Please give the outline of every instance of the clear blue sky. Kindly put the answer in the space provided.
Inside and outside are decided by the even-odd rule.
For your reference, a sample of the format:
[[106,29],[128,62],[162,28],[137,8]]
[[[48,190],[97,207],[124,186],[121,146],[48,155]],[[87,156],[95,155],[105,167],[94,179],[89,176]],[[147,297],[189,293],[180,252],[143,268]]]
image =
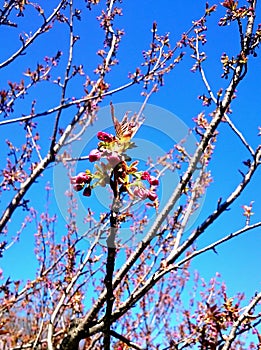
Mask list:
[[[151,0],[143,1],[123,1],[123,16],[118,19],[117,26],[124,29],[126,33],[122,40],[118,57],[120,64],[114,68],[109,79],[112,88],[117,87],[127,82],[128,73],[133,72],[142,60],[142,51],[148,48],[151,37],[151,28],[154,21],[158,22],[158,34],[169,32],[172,45],[180,39],[180,34],[189,28],[193,20],[198,19],[204,12],[204,0],[174,1],[170,0],[156,1]],[[261,229],[249,232],[217,249],[218,254],[209,253],[197,258],[193,264],[193,268],[198,269],[207,280],[219,270],[231,293],[244,290],[249,296],[261,287],[260,265]],[[151,98],[150,103],[165,109],[178,116],[189,127],[193,127],[192,118],[204,109],[196,96],[206,92],[198,73],[191,73],[190,68],[193,64],[188,52],[183,61],[165,80],[165,86]],[[219,197],[225,198],[234,188],[241,176],[237,169],[244,169],[242,161],[249,157],[243,148],[228,128],[222,126],[216,150],[216,156],[210,166],[214,181],[207,193],[200,218],[203,219],[214,210]],[[261,125],[259,96],[261,92],[259,77],[261,73],[260,58],[251,59],[247,78],[239,87],[236,102],[232,105],[233,113],[232,118],[237,127],[244,133],[248,141],[255,147],[261,139],[257,137],[258,129]],[[222,71],[219,59],[223,52],[237,55],[239,46],[238,34],[235,25],[223,28],[217,26],[218,16],[223,12],[219,11],[208,19],[208,42],[205,47],[208,58],[205,65],[206,73],[214,92],[227,83],[220,78]],[[7,80],[18,81],[24,77],[20,74],[30,66],[34,68],[37,62],[41,63],[46,55],[54,55],[58,49],[64,52],[61,64],[65,62],[67,57],[66,48],[68,41],[67,36],[58,23],[53,34],[40,38],[26,54],[15,63],[1,70],[0,75],[1,89],[7,88]],[[259,221],[261,216],[260,171],[241,197],[233,205],[231,210],[225,214],[223,219],[217,221],[202,237],[199,244],[203,246],[243,226],[242,205],[255,201],[253,208],[255,215],[252,222]],[[103,34],[94,18],[99,12],[98,8],[94,10],[95,16],[90,12],[86,21],[79,22],[77,30],[82,39],[76,49],[75,64],[83,63],[85,72],[92,77],[97,61],[96,51],[102,48]],[[30,229],[25,231],[18,245],[13,247],[0,264],[15,278],[25,278],[32,273],[31,262],[33,251],[33,243]],[[30,112],[30,100],[37,98],[37,111],[54,106],[58,101],[59,96],[55,95],[56,87],[46,89],[47,84],[42,84],[31,91],[31,96],[17,104],[13,118]],[[26,16],[18,19],[19,25],[18,29],[5,27],[0,29],[2,44],[0,59],[2,61],[19,46],[19,41],[15,39],[17,32],[33,30],[36,24]],[[108,105],[111,99],[115,104],[125,102],[141,102],[140,87],[137,86],[104,100],[103,106]],[[34,190],[30,191],[32,203],[42,212],[45,193],[42,186],[48,181],[52,181],[52,169],[49,169]],[[19,143],[19,126],[14,125],[7,127],[0,127],[0,137],[2,141],[15,135],[14,139]],[[83,94],[81,84],[84,80],[80,78],[71,88],[74,95],[80,98]],[[11,226],[16,231],[20,217],[25,214],[18,210]],[[45,125],[46,135],[49,127],[47,120],[51,116],[39,119],[39,126]],[[5,147],[1,146],[1,165],[5,162]],[[41,136],[41,146],[43,151],[48,145],[44,142],[45,130]],[[4,194],[0,205],[3,209],[8,198],[8,194]],[[55,198],[53,196],[51,211],[56,212]],[[73,110],[66,112],[64,118],[72,116]],[[56,75],[61,74],[58,66]],[[59,225],[63,227],[63,220]],[[44,39],[48,36],[48,42]]]

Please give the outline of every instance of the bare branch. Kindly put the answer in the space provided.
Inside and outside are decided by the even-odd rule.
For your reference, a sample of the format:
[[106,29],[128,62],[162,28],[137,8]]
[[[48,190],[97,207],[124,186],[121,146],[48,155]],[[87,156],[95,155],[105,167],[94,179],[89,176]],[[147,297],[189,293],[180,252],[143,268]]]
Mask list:
[[[199,63],[199,71],[201,75],[202,80],[205,85],[210,97],[215,104],[218,105],[218,100],[215,96],[206,77],[206,75],[201,62],[200,61],[200,55],[198,47],[198,35],[197,38],[197,43],[196,47],[197,59]],[[254,156],[255,152],[254,151],[250,145],[246,140],[242,133],[238,130],[229,117],[227,113],[224,113],[224,118],[230,127],[239,138],[243,144],[247,149],[252,156]]]
[[[70,12],[69,25],[69,36],[70,40],[69,45],[69,51],[67,65],[65,72],[64,83],[63,81],[62,88],[62,93],[60,101],[61,101],[61,106],[65,104],[65,99],[67,88],[70,78],[69,76],[72,65],[73,55],[74,37],[73,16],[73,3],[71,0],[69,3]],[[50,151],[52,150],[55,144],[57,135],[60,117],[61,117],[62,109],[58,109],[53,130],[52,141],[50,147]]]
[[257,223],[250,225],[248,225],[236,231],[225,236],[219,240],[216,241],[201,249],[197,250],[193,252],[185,258],[175,264],[175,267],[179,267],[183,265],[197,256],[208,251],[214,251],[216,247],[246,232],[254,229],[261,226],[261,222],[257,222]]
[[113,330],[111,330],[111,335],[117,339],[121,340],[122,342],[126,344],[130,347],[137,350],[144,350],[143,348],[136,344],[131,341],[125,337]]
[[248,171],[245,175],[243,179],[236,188],[224,202],[218,206],[218,208],[210,215],[208,217],[187,239],[177,250],[171,253],[167,260],[167,264],[172,264],[182,252],[190,246],[194,242],[196,238],[200,236],[205,230],[208,227],[231,205],[242,192],[247,185],[250,181],[254,174],[260,163],[261,155],[261,148],[259,148],[256,153],[255,158],[250,167]]
[[5,61],[1,63],[0,64],[0,69],[6,66],[12,62],[24,52],[35,40],[38,36],[44,33],[46,29],[49,24],[55,17],[62,7],[66,2],[66,0],[62,0],[54,10],[51,15],[47,18],[44,24],[29,38],[26,41],[16,52]]

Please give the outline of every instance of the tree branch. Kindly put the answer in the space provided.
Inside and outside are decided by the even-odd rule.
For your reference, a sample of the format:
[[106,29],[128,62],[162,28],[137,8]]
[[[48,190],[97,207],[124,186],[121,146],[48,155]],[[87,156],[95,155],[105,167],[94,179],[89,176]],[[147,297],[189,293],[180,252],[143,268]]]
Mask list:
[[110,350],[111,348],[110,336],[111,332],[110,328],[111,326],[111,318],[114,300],[113,287],[112,283],[114,270],[115,266],[116,250],[116,244],[115,240],[118,227],[118,223],[117,221],[119,209],[119,200],[115,199],[112,208],[110,216],[110,232],[107,239],[107,251],[106,274],[104,282],[106,289],[106,310],[104,324],[105,324],[104,335],[104,350]]
[[111,330],[111,335],[117,339],[118,339],[124,343],[126,344],[133,349],[139,350],[143,350],[145,349],[136,344],[131,341],[122,335],[113,330]]
[[238,317],[237,321],[234,322],[231,330],[226,340],[224,345],[221,348],[220,346],[220,350],[228,350],[230,349],[232,344],[236,337],[238,328],[239,328],[248,317],[249,314],[251,314],[256,305],[261,301],[261,292],[258,294],[257,294],[245,309],[243,313]]
[[220,207],[203,222],[188,238],[176,251],[173,251],[165,261],[162,261],[162,268],[157,271],[145,282],[141,288],[137,290],[116,310],[112,316],[113,320],[114,321],[120,317],[135,304],[165,275],[171,271],[178,269],[179,265],[173,263],[187,248],[191,246],[194,241],[205,231],[207,227],[212,224],[231,203],[236,199],[246,186],[249,182],[259,164],[259,161],[261,157],[261,148],[257,151],[256,158],[242,182],[238,185],[236,189]]
[[197,256],[201,254],[211,250],[213,251],[218,246],[242,234],[250,230],[252,230],[256,228],[261,226],[261,222],[257,222],[257,223],[250,225],[244,227],[234,232],[227,235],[219,240],[216,241],[201,249],[195,251],[180,261],[175,264],[175,267],[178,268],[180,267]]
[[218,208],[210,215],[208,217],[187,239],[177,250],[172,252],[167,259],[167,264],[172,264],[177,258],[179,256],[195,241],[195,239],[199,237],[206,229],[208,227],[236,200],[250,181],[256,170],[260,164],[261,154],[261,147],[256,152],[255,158],[251,164],[248,171],[245,175],[243,179],[236,188],[224,202],[218,206]]
[[[61,101],[61,106],[65,104],[65,99],[67,88],[70,78],[69,74],[72,66],[73,52],[74,41],[73,24],[73,1],[69,2],[70,13],[69,24],[68,22],[69,28],[69,52],[67,64],[66,68],[65,73],[64,81],[62,85],[62,93],[60,101]],[[55,144],[57,135],[60,117],[61,117],[62,109],[57,110],[57,114],[54,125],[52,138],[51,139],[50,152],[53,149]]]
[[[218,101],[214,94],[212,89],[211,88],[207,78],[201,62],[200,61],[200,56],[197,44],[195,48],[196,49],[197,59],[199,63],[199,71],[201,75],[202,80],[207,90],[209,95],[214,103],[218,106]],[[224,113],[224,117],[226,121],[235,134],[236,134],[252,156],[254,156],[254,151],[244,137],[242,133],[238,130],[229,117],[227,113]],[[197,37],[197,42],[198,40],[198,35]]]
[[51,15],[47,18],[42,26],[29,38],[26,41],[16,52],[5,61],[1,63],[0,64],[0,69],[8,65],[9,64],[22,54],[26,49],[26,48],[30,46],[40,34],[44,33],[47,26],[53,19],[55,17],[62,7],[66,2],[66,0],[62,0],[59,4],[54,10]]

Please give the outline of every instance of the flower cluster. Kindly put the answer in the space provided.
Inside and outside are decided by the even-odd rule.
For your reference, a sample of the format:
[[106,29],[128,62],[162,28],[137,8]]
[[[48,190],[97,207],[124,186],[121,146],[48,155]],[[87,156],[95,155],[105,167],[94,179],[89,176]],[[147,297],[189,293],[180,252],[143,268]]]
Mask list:
[[83,195],[86,196],[90,196],[91,194],[91,188],[90,183],[92,179],[92,178],[91,174],[87,169],[86,172],[81,172],[76,176],[71,178],[70,181],[73,186],[73,188],[75,191],[79,191],[83,190]]
[[153,176],[147,171],[139,171],[137,167],[139,162],[135,161],[130,164],[127,163],[131,161],[129,156],[126,153],[127,149],[135,147],[135,143],[131,142],[131,137],[117,136],[101,131],[96,134],[99,141],[97,148],[90,151],[88,158],[91,163],[95,163],[95,171],[92,173],[88,170],[81,172],[76,176],[71,178],[71,183],[75,191],[83,191],[83,196],[90,196],[92,189],[98,185],[104,187],[108,184],[111,188],[115,198],[119,198],[124,193],[128,193],[132,199],[139,199],[143,200],[148,199],[154,204],[150,204],[156,207],[158,206],[158,197],[156,192],[159,181],[157,177]]

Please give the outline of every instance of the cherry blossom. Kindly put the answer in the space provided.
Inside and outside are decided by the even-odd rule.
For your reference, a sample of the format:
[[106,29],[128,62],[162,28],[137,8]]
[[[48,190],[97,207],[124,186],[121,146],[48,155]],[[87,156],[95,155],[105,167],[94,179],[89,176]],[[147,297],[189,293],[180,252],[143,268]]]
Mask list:
[[[127,163],[132,160],[125,152],[136,145],[131,140],[137,130],[137,126],[143,123],[133,122],[134,118],[137,122],[137,116],[131,117],[129,122],[126,114],[123,120],[120,124],[115,117],[113,119],[116,135],[109,134],[103,131],[97,132],[97,137],[99,141],[96,149],[91,150],[88,158],[91,163],[95,163],[95,169],[91,175],[88,171],[79,173],[76,177],[72,178],[71,182],[75,191],[79,191],[83,190],[83,195],[87,197],[91,196],[92,189],[97,186],[105,187],[108,183],[113,191],[115,197],[119,197],[122,193],[128,193],[131,198],[138,198],[142,200],[148,199],[156,204],[158,201],[156,190],[160,180],[156,176],[151,175],[149,171],[140,171],[138,168],[139,161],[135,161],[129,164]],[[124,131],[126,127],[128,130],[128,138]],[[132,128],[136,129],[132,132]]]

